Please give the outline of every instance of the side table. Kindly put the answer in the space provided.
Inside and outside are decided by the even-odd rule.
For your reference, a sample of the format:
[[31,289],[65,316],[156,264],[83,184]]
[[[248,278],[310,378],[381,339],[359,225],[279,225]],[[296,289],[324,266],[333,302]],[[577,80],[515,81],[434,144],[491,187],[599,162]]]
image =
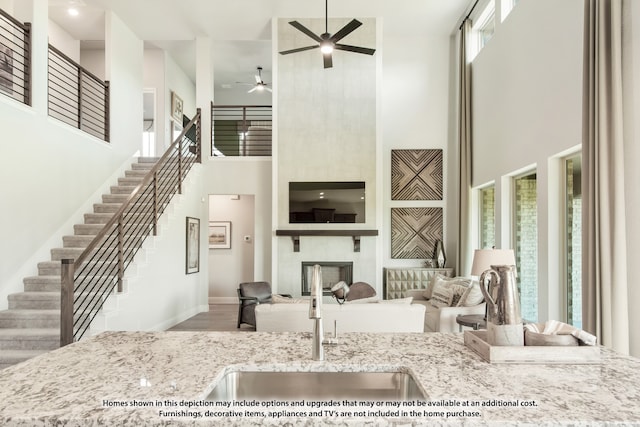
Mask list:
[[486,321],[484,315],[457,315],[456,318],[456,322],[459,326],[459,331],[462,332],[462,327],[464,326],[473,328],[473,330],[486,329]]

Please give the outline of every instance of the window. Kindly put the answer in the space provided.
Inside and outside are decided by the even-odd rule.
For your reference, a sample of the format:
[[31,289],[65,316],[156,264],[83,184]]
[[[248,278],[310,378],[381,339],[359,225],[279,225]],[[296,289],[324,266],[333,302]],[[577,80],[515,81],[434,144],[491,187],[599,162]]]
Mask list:
[[492,185],[479,190],[480,236],[480,248],[486,249],[495,247],[495,185]]
[[514,211],[515,249],[518,287],[520,293],[522,317],[528,321],[537,322],[538,309],[537,246],[538,242],[537,235],[537,187],[536,172],[517,177],[514,181],[515,195]]
[[581,220],[582,213],[581,180],[581,155],[580,153],[565,159],[565,192],[566,208],[565,213],[566,275],[565,281],[566,291],[566,322],[578,328],[582,328],[582,289],[581,266],[582,246],[581,235],[582,227]]
[[504,21],[507,16],[512,10],[518,2],[518,0],[502,0],[501,4],[502,4],[501,22],[502,21]]
[[475,28],[477,32],[478,36],[478,52],[486,45],[493,35],[495,31],[495,5],[494,1],[491,1],[482,13],[477,20],[478,24]]
[[472,28],[470,44],[469,58],[471,62],[480,51],[488,42],[494,34],[496,25],[495,20],[495,0],[491,0],[482,11],[474,20],[474,24]]

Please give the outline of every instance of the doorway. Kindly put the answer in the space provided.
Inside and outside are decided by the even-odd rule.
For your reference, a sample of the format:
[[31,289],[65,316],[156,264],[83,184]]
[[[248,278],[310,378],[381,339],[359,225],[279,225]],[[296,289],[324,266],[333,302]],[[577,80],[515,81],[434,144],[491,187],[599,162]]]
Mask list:
[[209,248],[208,252],[209,272],[209,302],[218,304],[223,303],[238,304],[237,293],[238,284],[242,282],[254,281],[255,249],[255,195],[226,195],[209,195]]
[[143,136],[141,154],[145,157],[154,157],[156,154],[156,106],[156,90],[153,88],[143,90]]

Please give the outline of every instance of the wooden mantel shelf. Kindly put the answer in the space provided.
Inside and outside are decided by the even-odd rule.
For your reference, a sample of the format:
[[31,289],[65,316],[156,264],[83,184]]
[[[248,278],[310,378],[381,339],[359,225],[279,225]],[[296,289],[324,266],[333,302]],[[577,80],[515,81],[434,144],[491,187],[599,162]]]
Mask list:
[[363,229],[355,230],[309,230],[305,229],[291,230],[287,229],[287,230],[280,229],[275,231],[277,236],[291,236],[293,241],[294,248],[294,252],[300,252],[300,236],[319,236],[323,237],[334,236],[349,236],[353,238],[354,244],[354,252],[360,252],[360,240],[361,236],[378,236],[378,230]]

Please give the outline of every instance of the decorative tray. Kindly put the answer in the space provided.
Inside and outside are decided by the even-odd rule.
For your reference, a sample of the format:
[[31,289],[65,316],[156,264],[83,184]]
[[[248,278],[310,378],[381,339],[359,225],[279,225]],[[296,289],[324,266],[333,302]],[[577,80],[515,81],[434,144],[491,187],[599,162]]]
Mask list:
[[464,331],[464,342],[466,346],[472,349],[484,360],[489,363],[518,364],[594,364],[600,363],[600,347],[583,345],[579,346],[492,346],[486,340],[487,331],[480,330],[478,331]]

